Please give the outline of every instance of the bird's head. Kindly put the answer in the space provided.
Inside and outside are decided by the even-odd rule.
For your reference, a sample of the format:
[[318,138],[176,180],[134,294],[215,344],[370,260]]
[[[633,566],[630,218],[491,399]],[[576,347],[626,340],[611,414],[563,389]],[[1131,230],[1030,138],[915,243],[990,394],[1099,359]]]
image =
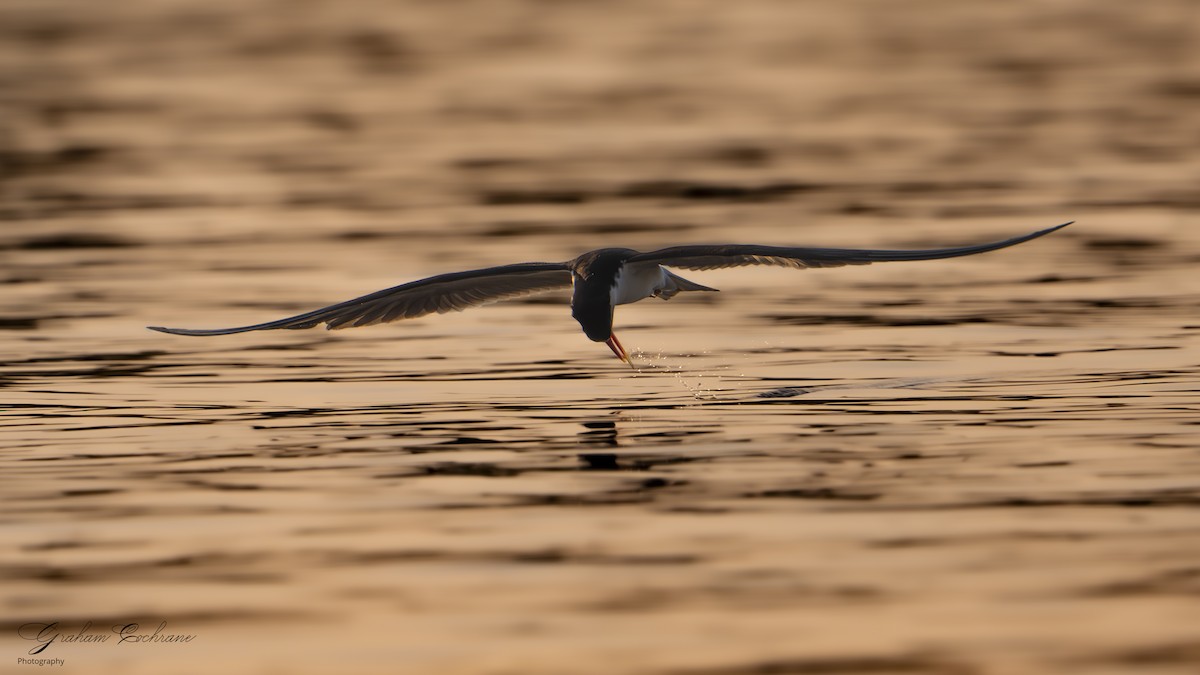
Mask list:
[[589,260],[587,264],[579,266],[573,276],[572,316],[577,320],[586,336],[594,342],[604,342],[618,358],[631,365],[628,355],[613,333],[614,306],[612,300],[612,291],[619,275],[621,260],[615,256],[602,256],[597,260]]

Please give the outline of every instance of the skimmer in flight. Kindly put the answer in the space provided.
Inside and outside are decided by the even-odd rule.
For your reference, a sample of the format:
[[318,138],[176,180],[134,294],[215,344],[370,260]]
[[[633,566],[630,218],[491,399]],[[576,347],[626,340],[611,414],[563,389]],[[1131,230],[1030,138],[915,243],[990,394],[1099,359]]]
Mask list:
[[973,255],[1020,244],[1066,227],[1071,222],[998,242],[950,248],[919,250],[886,250],[784,247],[759,245],[686,245],[644,252],[621,248],[607,248],[590,251],[570,261],[521,263],[439,275],[389,288],[303,314],[259,324],[219,329],[148,328],[165,333],[193,336],[212,336],[273,329],[307,329],[323,324],[329,329],[365,326],[447,312],[540,293],[573,288],[572,314],[590,340],[605,343],[620,360],[633,365],[613,330],[614,307],[653,297],[667,300],[684,291],[717,291],[678,276],[666,268],[701,270],[751,265],[771,265],[799,269],[868,264],[876,262],[929,260]]

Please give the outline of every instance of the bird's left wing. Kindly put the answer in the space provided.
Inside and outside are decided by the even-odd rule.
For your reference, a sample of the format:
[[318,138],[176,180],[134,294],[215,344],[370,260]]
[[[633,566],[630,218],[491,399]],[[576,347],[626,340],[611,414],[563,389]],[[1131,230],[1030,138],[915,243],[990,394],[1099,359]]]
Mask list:
[[440,275],[404,284],[299,315],[265,323],[225,329],[188,329],[148,327],[152,330],[173,334],[197,336],[221,335],[261,330],[310,328],[324,323],[328,329],[364,326],[417,317],[429,314],[461,310],[498,301],[572,287],[571,269],[564,263],[522,263]]
[[665,248],[632,256],[627,262],[653,262],[664,266],[699,270],[752,265],[773,265],[801,269],[868,264],[876,262],[929,260],[973,255],[1016,245],[1049,234],[1072,223],[1068,222],[1054,227],[1001,241],[963,247],[917,250],[883,250],[786,247],[754,245],[696,245]]

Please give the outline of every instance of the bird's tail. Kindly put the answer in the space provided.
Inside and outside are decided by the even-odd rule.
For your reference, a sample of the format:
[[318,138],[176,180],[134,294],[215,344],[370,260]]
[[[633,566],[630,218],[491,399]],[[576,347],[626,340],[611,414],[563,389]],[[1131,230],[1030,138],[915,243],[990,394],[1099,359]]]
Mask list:
[[687,291],[704,291],[717,292],[718,289],[707,287],[679,276],[665,269],[668,285],[657,294],[661,299],[666,300],[670,299],[680,292]]

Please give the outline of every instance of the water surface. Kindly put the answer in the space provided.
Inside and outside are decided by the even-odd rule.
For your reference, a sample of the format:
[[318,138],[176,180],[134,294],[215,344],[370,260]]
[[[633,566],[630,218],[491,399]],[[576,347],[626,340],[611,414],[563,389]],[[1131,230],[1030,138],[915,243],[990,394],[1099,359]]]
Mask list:
[[[15,3],[0,12],[8,114],[0,239],[0,537],[0,641],[9,663],[35,645],[17,634],[24,623],[60,621],[65,632],[132,621],[198,637],[189,644],[53,644],[45,653],[73,672],[653,673],[1192,673],[1197,666],[1200,474],[1200,229],[1195,228],[1195,83],[1177,63],[1196,63],[1175,22],[1104,2],[1064,23],[1037,3],[1010,3],[979,16],[951,3],[920,17],[869,2],[824,7],[712,2],[706,12],[601,5],[305,3],[304,12],[242,1],[170,4]],[[1011,236],[1072,219],[1078,224],[1022,247],[968,259],[809,271],[750,269],[684,273],[723,292],[621,307],[616,325],[638,368],[629,369],[582,335],[560,295],[367,329],[263,332],[212,339],[146,332],[144,325],[215,327],[279,318],[430,274],[526,260],[566,260],[591,247],[733,242],[905,248],[968,244]]]

